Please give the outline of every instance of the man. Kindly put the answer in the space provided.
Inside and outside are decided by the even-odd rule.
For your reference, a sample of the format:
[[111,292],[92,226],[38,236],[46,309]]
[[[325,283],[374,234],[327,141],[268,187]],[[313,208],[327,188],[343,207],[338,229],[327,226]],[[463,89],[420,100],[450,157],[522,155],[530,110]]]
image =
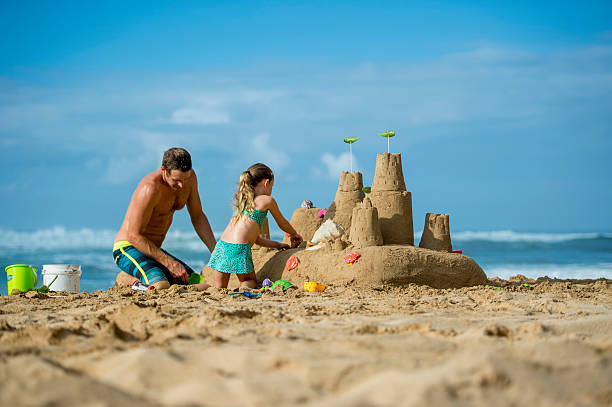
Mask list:
[[[216,244],[213,233],[207,218],[202,210],[197,184],[197,178],[192,166],[190,154],[183,148],[171,148],[164,153],[161,168],[147,175],[141,180],[133,194],[122,225],[115,239],[113,250],[114,261],[121,270],[116,279],[116,285],[130,285],[137,281],[152,285],[157,289],[169,288],[171,284],[188,284],[190,275],[195,272],[184,263],[161,248],[164,239],[173,219],[174,212],[181,209],[186,205],[194,228],[200,238],[212,253]],[[199,288],[206,289],[208,285],[200,285]]]

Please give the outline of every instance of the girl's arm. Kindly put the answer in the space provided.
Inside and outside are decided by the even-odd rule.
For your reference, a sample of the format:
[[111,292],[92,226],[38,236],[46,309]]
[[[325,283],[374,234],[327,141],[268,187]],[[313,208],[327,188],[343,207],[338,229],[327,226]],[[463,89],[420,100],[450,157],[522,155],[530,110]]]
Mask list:
[[300,236],[297,232],[289,222],[285,219],[280,210],[276,202],[273,198],[269,196],[266,200],[267,202],[265,203],[266,209],[268,209],[274,218],[277,224],[283,231],[288,233],[293,236]]
[[291,247],[290,246],[284,243],[275,241],[268,239],[259,236],[255,242],[255,244],[265,247],[273,248],[276,249],[280,250],[284,249],[288,249]]

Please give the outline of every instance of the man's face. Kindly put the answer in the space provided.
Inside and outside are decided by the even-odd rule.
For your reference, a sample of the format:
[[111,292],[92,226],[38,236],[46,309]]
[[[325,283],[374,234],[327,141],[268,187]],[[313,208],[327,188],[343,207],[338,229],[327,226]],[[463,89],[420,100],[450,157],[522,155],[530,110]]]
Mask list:
[[190,178],[192,171],[183,172],[175,169],[169,172],[165,171],[166,179],[167,184],[174,190],[179,190],[183,188],[186,181]]

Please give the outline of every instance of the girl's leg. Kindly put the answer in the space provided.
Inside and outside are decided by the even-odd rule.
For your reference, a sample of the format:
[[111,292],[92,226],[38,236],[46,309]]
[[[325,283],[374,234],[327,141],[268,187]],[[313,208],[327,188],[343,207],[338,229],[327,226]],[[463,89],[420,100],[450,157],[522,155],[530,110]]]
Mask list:
[[223,273],[213,269],[213,286],[217,288],[227,288],[230,276],[230,274],[228,273]]
[[247,274],[237,274],[237,276],[240,282],[240,286],[242,287],[251,288],[256,288],[256,276],[254,271]]

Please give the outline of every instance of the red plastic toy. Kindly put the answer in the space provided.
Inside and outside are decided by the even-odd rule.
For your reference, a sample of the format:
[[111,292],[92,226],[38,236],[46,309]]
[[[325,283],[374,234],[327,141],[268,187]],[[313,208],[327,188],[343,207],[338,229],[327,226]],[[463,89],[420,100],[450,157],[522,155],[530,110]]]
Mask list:
[[287,261],[286,265],[286,269],[289,271],[295,269],[299,264],[299,260],[297,257],[293,256],[291,256]]
[[344,256],[344,258],[345,262],[349,265],[352,265],[360,256],[361,258],[361,254],[356,252],[352,252]]

